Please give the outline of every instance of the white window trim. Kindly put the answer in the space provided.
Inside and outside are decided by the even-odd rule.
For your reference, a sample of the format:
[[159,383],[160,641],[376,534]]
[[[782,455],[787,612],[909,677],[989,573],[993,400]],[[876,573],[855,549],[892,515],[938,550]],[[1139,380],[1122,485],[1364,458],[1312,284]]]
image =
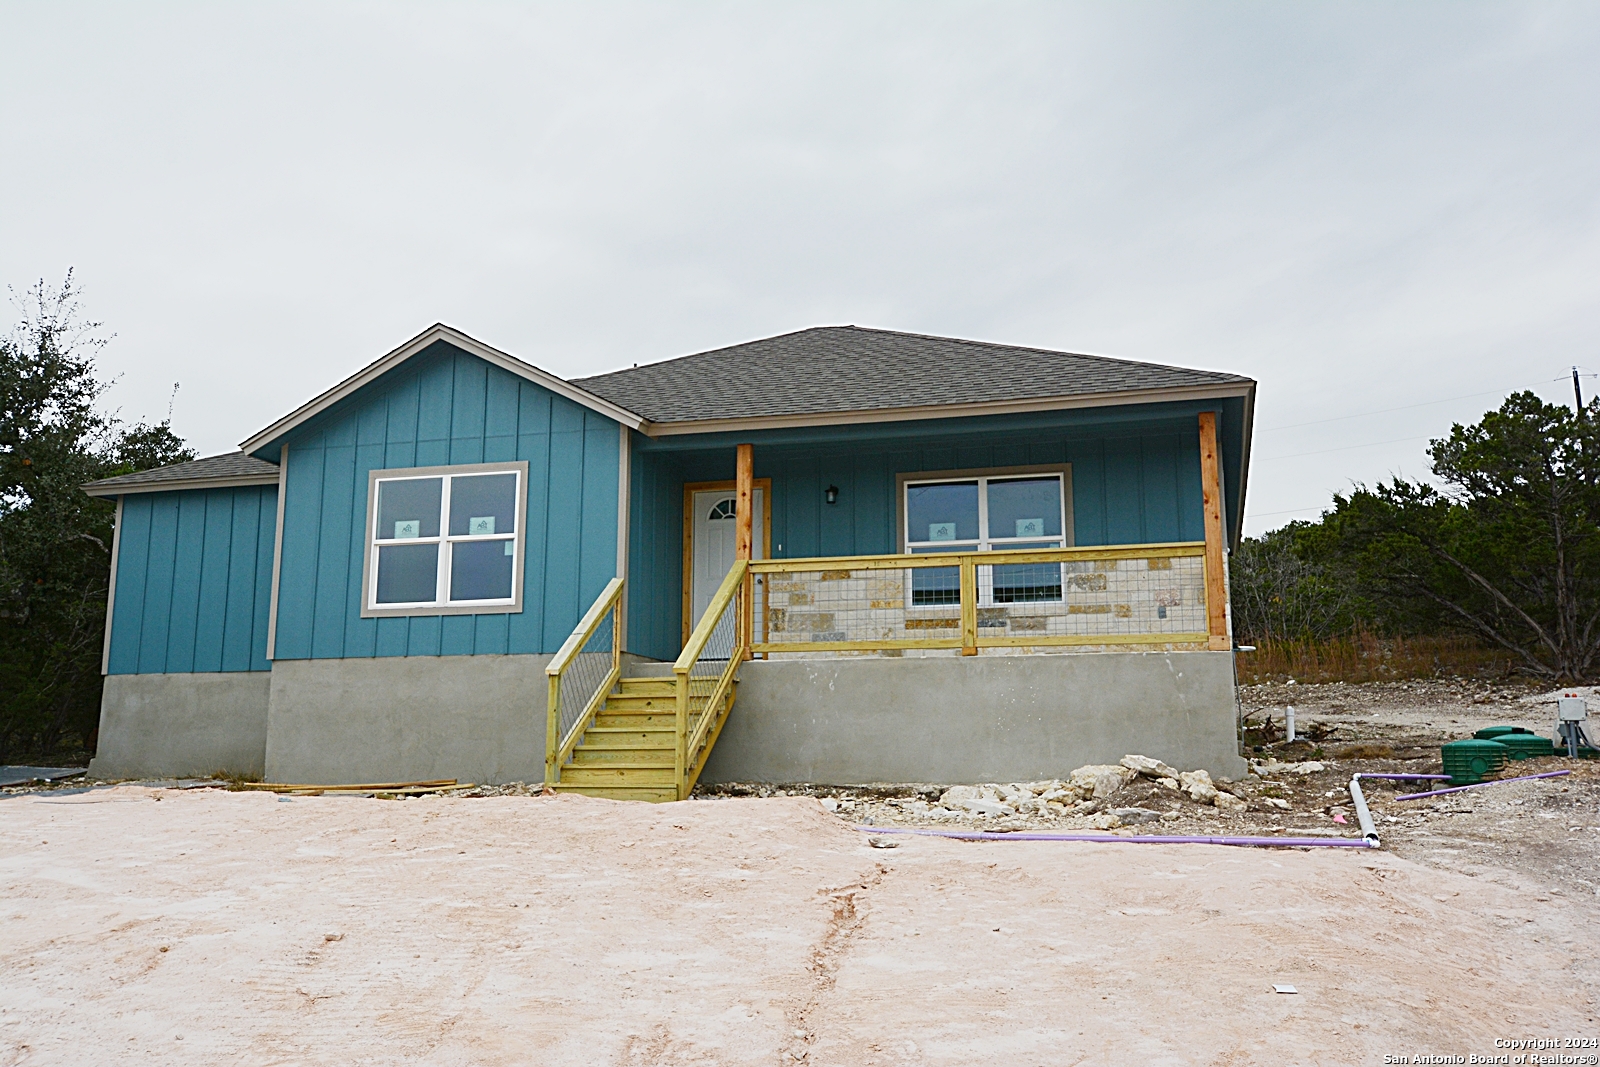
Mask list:
[[[529,464],[525,461],[369,470],[364,541],[361,618],[521,613],[523,600]],[[507,540],[504,535],[452,536],[448,534],[451,477],[494,473],[513,473],[517,475],[516,509],[517,528],[510,539],[514,546],[511,599],[449,602],[450,552],[441,552],[437,581],[437,601],[430,603],[377,605],[376,600],[377,556],[380,545],[397,543],[391,540],[382,542],[376,538],[377,488],[380,481],[441,477],[445,479],[441,500],[441,522],[439,536],[401,543],[453,544],[459,542]]]
[[[1072,484],[1069,464],[899,474],[897,478],[900,547],[903,554],[921,554],[925,552],[986,552],[1049,541],[1060,541],[1060,547],[1071,547],[1074,543],[1071,500]],[[989,536],[987,482],[1054,476],[1060,479],[1061,534],[1056,536],[996,538]],[[979,482],[979,538],[948,542],[918,541],[910,539],[908,492],[914,486],[974,481]],[[978,568],[979,607],[1010,607],[1059,601],[1028,601],[995,603],[993,596],[993,566]],[[956,605],[914,605],[911,576],[908,570],[905,583],[907,607],[920,613],[955,610]],[[1063,567],[1062,588],[1064,598],[1066,585]]]

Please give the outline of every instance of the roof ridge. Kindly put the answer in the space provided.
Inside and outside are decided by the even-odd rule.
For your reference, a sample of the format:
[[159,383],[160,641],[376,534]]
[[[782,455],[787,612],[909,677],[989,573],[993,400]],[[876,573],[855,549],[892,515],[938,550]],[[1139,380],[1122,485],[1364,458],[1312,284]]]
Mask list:
[[568,380],[571,384],[577,385],[667,366],[686,360],[711,356],[748,346],[776,342],[801,335],[846,330],[884,337],[917,339],[987,350],[999,350],[1092,360],[1105,364],[1131,368],[1157,368],[1184,373],[1206,375],[1220,381],[1244,382],[1253,380],[1234,373],[1092,353],[1040,347],[866,326],[852,323],[840,325],[817,325],[667,358]]

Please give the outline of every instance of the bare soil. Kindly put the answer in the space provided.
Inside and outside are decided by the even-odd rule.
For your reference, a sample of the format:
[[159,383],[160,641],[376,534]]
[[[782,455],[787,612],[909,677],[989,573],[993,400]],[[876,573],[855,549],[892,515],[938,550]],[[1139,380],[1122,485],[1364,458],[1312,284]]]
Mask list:
[[[129,786],[11,791],[0,803],[0,1065],[41,1064],[928,1064],[1381,1064],[1386,1055],[1495,1055],[1497,1040],[1600,1038],[1600,971],[1595,954],[1600,785],[1594,764],[1547,760],[1576,774],[1413,802],[1370,788],[1384,849],[1266,849],[1120,843],[980,842],[862,832],[851,823],[916,828],[917,789],[785,789],[826,794],[839,818],[810,796],[707,797],[669,806],[516,795],[383,800]],[[1114,798],[1178,814],[1137,832],[1355,833],[1333,819],[1351,770],[1436,766],[1438,742],[1493,722],[1522,722],[1548,734],[1548,714],[1509,689],[1482,703],[1446,687],[1305,686],[1248,690],[1247,712],[1295,702],[1301,727],[1337,727],[1309,747],[1262,744],[1264,757],[1323,755],[1325,772],[1240,786],[1253,794],[1245,812],[1217,812],[1142,782]],[[1389,745],[1390,755],[1341,758],[1340,746]]]

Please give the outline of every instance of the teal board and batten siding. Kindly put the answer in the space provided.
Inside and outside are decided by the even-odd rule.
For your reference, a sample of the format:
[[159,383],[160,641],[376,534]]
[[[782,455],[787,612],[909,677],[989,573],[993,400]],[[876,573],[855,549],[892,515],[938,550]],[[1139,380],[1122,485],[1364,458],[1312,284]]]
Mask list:
[[[556,652],[591,602],[616,573],[618,478],[621,443],[618,423],[441,341],[297,430],[289,439],[274,660]],[[530,473],[524,524],[525,552],[523,611],[515,613],[381,618],[360,617],[368,476],[370,470],[527,460]]]
[[276,515],[277,488],[270,485],[125,495],[118,534],[116,578],[106,672],[113,675],[263,671],[271,669],[266,655]]
[[[822,428],[805,432],[816,439],[805,444],[800,431],[746,436],[755,442],[755,477],[772,479],[772,548],[776,558],[879,554],[899,551],[896,475],[904,473],[1071,464],[1074,544],[1082,546],[1204,540],[1198,432],[1194,415],[1186,408],[1181,416],[1158,418],[1099,411],[901,424]],[[734,477],[732,442],[694,450],[685,439],[650,442],[635,436],[632,479],[628,650],[654,659],[675,659],[681,642],[682,580],[682,487],[685,482],[728,480]],[[827,504],[823,494],[830,484],[839,488],[837,503]]]

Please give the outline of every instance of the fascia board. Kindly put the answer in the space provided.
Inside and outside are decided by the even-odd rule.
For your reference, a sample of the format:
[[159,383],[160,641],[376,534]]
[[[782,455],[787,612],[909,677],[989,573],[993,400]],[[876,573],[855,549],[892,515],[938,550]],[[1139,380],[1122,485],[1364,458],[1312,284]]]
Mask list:
[[743,430],[758,430],[918,420],[1130,405],[1145,403],[1240,397],[1253,397],[1255,382],[1242,382],[1141,390],[962,404],[872,409],[826,413],[813,413],[779,416],[697,420],[651,423],[642,431],[652,437]]
[[642,417],[506,353],[502,352],[444,324],[436,324],[355,374],[241,443],[241,450],[249,454],[289,432],[393,369],[437,341],[444,341],[633,429],[644,429],[647,423]]
[[1237,550],[1243,536],[1247,483],[1249,474],[1252,443],[1254,411],[1256,392],[1253,384],[1244,398],[1244,406],[1241,461],[1238,494],[1238,510],[1239,520],[1232,534],[1230,550]]
[[278,484],[280,478],[275,472],[253,475],[242,475],[227,477],[171,480],[156,482],[145,482],[119,486],[87,483],[79,487],[90,496],[109,499],[127,495],[144,493]]

